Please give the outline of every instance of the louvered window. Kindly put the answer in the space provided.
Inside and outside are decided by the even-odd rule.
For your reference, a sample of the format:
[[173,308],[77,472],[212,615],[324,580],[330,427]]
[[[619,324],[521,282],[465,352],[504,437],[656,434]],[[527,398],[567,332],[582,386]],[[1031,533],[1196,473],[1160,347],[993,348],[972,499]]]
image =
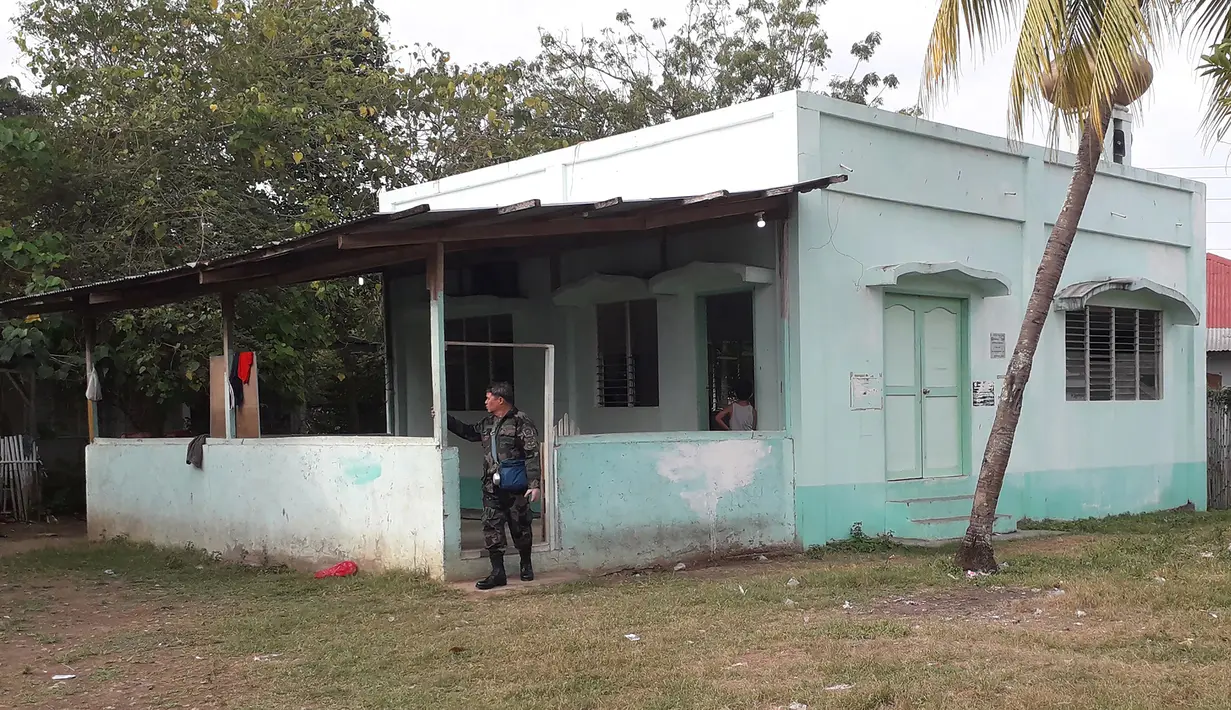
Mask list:
[[657,302],[652,299],[602,304],[596,307],[597,351],[598,356],[596,376],[597,396],[596,404],[600,407],[657,407],[659,403]]
[[1092,306],[1065,314],[1066,397],[1070,401],[1155,400],[1161,399],[1162,341],[1161,335],[1162,315],[1160,311]]

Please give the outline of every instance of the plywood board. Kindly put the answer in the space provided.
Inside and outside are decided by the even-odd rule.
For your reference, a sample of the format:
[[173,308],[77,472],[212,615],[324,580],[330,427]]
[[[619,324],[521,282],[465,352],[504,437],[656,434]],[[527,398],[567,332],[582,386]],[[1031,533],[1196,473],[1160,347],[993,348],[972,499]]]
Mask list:
[[[226,434],[225,418],[226,396],[226,384],[229,369],[223,355],[210,357],[210,438],[225,438]],[[236,438],[260,438],[259,378],[258,365],[255,358],[248,383],[243,386],[243,406],[236,411]]]
[[210,360],[209,380],[210,394],[210,438],[226,438],[225,413],[226,399],[225,388],[227,368],[223,356],[213,356]]

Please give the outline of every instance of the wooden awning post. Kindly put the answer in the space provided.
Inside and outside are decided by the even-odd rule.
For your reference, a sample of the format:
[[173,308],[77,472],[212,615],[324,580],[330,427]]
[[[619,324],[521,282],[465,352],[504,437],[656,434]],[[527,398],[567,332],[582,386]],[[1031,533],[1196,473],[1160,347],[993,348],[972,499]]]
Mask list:
[[438,446],[444,446],[447,441],[447,416],[445,394],[445,364],[444,299],[444,243],[436,243],[434,253],[428,258],[427,283],[429,293],[431,358],[432,380],[433,436]]
[[222,326],[222,349],[224,361],[224,375],[227,379],[224,384],[225,434],[225,438],[232,439],[236,437],[236,415],[233,396],[227,394],[229,390],[229,378],[232,366],[233,330],[235,295],[229,292],[225,292],[221,296]]
[[83,319],[85,359],[87,394],[86,398],[87,410],[87,443],[93,443],[98,436],[99,432],[97,404],[88,395],[90,377],[95,375],[95,363],[94,350],[96,334],[96,323],[94,318],[88,316]]
[[392,327],[392,298],[390,290],[391,280],[388,275],[389,271],[384,271],[381,276],[382,304],[382,321],[384,342],[386,425],[386,434],[395,435],[400,431],[397,421],[396,392],[396,357]]

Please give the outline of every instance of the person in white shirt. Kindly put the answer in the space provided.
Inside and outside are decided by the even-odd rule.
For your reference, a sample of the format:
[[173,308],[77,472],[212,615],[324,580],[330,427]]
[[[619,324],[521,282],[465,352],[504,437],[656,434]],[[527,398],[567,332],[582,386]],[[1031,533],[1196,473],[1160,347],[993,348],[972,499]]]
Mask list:
[[753,385],[745,379],[735,385],[734,389],[735,399],[725,408],[715,415],[715,421],[719,429],[725,431],[751,431],[756,430],[757,420],[756,408],[751,403]]

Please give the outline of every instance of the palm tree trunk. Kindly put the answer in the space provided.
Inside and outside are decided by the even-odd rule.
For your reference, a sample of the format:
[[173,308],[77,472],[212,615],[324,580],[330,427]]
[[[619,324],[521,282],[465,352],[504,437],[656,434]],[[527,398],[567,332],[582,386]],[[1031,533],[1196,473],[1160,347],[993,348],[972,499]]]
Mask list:
[[991,539],[997,506],[1019,421],[1024,394],[1041,334],[1048,315],[1096,173],[1110,116],[1110,110],[1104,110],[1099,131],[1089,120],[1084,124],[1072,176],[1065,201],[1047,242],[1038,268],[1017,341],[1007,369],[992,428],[982,461],[968,529],[956,556],[956,564],[966,570],[992,572],[998,569],[991,543]]

